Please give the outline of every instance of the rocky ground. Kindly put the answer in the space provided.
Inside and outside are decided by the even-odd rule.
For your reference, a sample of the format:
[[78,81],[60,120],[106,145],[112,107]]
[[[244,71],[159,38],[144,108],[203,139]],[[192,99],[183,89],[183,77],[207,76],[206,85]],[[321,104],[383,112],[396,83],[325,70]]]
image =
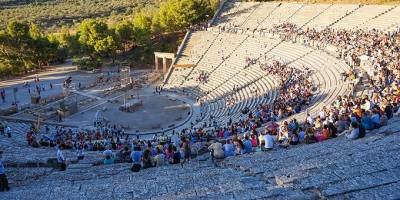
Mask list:
[[[390,125],[368,133],[367,137],[353,141],[340,137],[320,143],[305,145],[292,146],[286,149],[279,148],[269,152],[261,152],[228,158],[218,162],[213,162],[205,156],[199,157],[185,164],[173,165],[142,170],[137,173],[131,173],[129,163],[109,165],[93,165],[99,158],[99,153],[88,153],[88,158],[78,163],[70,164],[67,171],[61,172],[53,169],[43,164],[25,164],[29,163],[44,163],[44,158],[54,157],[55,151],[49,148],[34,149],[22,146],[22,143],[13,143],[21,147],[6,148],[5,162],[6,170],[12,189],[6,193],[0,193],[0,199],[269,199],[400,199],[400,118],[390,119]],[[6,138],[1,137],[2,148],[5,143]],[[73,152],[66,152],[67,156],[73,157]],[[19,167],[11,163],[20,163]]]

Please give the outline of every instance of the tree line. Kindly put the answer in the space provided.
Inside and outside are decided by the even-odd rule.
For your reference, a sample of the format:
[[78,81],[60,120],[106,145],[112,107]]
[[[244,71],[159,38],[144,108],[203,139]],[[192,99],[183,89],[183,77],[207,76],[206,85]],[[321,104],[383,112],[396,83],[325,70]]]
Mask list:
[[60,33],[48,34],[44,34],[40,27],[33,23],[14,21],[8,23],[6,30],[0,30],[0,76],[15,75],[29,72],[31,70],[37,69],[54,62],[62,62],[68,57],[74,57],[79,58],[79,64],[88,68],[100,67],[103,59],[108,58],[115,60],[118,54],[129,51],[138,47],[143,47],[150,46],[154,38],[161,37],[167,33],[178,32],[183,31],[190,26],[206,20],[213,14],[219,3],[219,0],[167,0],[161,2],[156,6],[150,5],[145,7],[134,13],[131,17],[114,24],[107,24],[106,21],[99,19],[86,19],[81,22],[73,34],[67,29],[63,29]]

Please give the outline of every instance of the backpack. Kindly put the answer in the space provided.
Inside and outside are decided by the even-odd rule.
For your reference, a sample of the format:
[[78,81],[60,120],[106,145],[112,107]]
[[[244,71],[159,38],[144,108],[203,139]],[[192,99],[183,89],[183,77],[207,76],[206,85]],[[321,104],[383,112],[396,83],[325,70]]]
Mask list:
[[358,138],[362,138],[365,137],[366,133],[366,131],[364,127],[360,124],[359,131],[359,133]]
[[65,171],[67,166],[66,165],[65,163],[61,163],[60,166],[60,171]]
[[132,168],[131,169],[132,172],[139,172],[141,168],[141,165],[139,164],[133,164]]

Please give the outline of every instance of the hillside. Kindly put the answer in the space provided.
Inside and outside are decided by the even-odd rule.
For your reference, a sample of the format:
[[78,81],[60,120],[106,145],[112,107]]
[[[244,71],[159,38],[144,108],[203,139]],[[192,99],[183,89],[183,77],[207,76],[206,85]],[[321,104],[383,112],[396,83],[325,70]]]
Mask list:
[[132,14],[136,8],[145,6],[154,2],[153,0],[72,0],[40,0],[36,1],[30,0],[19,1],[11,0],[0,0],[0,27],[5,27],[7,22],[14,20],[32,21],[50,30],[56,30],[63,26],[69,27],[87,18],[112,18],[115,20],[121,19],[125,16]]

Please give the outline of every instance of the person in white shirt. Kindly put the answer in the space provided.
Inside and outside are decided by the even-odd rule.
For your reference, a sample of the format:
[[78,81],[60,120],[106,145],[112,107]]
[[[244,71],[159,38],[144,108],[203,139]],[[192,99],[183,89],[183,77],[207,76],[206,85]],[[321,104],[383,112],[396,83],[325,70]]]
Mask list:
[[57,150],[57,160],[59,167],[61,171],[65,171],[66,169],[66,161],[63,155],[63,153],[60,147],[58,145]]
[[360,131],[359,126],[360,125],[356,122],[352,122],[351,124],[352,130],[351,129],[350,133],[346,133],[346,138],[354,140],[358,138],[359,136]]
[[217,142],[216,142],[212,144],[207,148],[211,151],[213,158],[219,159],[223,159],[224,157],[224,151],[221,143]]
[[113,154],[109,146],[104,152],[103,150],[103,154],[104,156],[108,156],[112,157],[112,153]]
[[325,105],[319,113],[320,118],[321,120],[325,120],[326,116],[325,109]]
[[275,142],[275,140],[274,136],[270,135],[270,134],[268,131],[265,136],[264,134],[265,145],[265,149],[268,150],[274,149],[273,148]]
[[314,121],[313,118],[309,115],[311,114],[307,114],[307,122],[311,125],[315,124],[314,123]]
[[181,141],[178,135],[174,133],[171,137],[171,142],[176,146],[180,146],[180,143]]
[[5,128],[5,133],[10,139],[11,135],[11,130],[10,126],[7,125]]
[[57,159],[58,163],[64,163],[65,161],[65,159],[62,152],[60,148],[57,148]]

